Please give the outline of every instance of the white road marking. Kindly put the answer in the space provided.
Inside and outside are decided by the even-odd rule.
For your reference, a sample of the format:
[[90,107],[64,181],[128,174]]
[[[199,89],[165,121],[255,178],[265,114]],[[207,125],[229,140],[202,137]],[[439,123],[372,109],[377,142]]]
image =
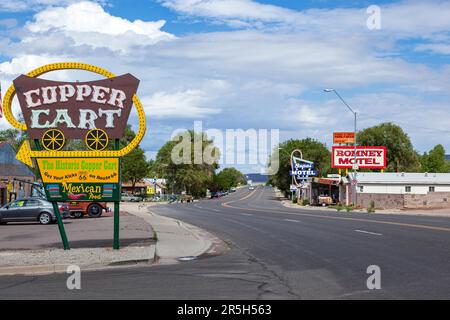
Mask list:
[[220,210],[214,209],[212,209],[213,211],[220,212]]
[[244,213],[241,215],[249,216],[253,216],[253,214]]
[[290,219],[283,219],[284,221],[291,222],[299,223],[302,221]]
[[384,234],[372,232],[361,230],[353,230],[356,232],[368,234],[380,236],[381,236]]

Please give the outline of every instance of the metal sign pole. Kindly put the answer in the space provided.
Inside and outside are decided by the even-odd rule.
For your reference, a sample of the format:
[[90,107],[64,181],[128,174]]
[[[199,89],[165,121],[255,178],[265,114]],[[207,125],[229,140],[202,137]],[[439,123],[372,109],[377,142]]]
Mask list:
[[[119,237],[120,231],[120,208],[121,186],[122,182],[121,175],[121,158],[119,158],[119,185],[118,183],[119,200],[114,202],[114,232],[113,249],[117,250],[120,249],[120,241]],[[119,150],[120,146],[119,145],[119,139],[115,139],[115,147],[114,145],[115,150]]]
[[[70,246],[67,237],[64,226],[59,209],[57,203],[58,202],[51,201],[55,215],[56,216],[59,230],[63,245],[64,250],[70,250]],[[42,150],[38,139],[34,139],[37,151],[41,151]],[[40,172],[38,169],[38,175],[42,181],[42,177],[40,176]]]

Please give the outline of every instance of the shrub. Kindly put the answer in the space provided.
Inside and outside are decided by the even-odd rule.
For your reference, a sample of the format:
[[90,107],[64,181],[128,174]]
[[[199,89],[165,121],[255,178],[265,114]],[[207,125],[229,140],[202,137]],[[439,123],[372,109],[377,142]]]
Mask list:
[[353,210],[354,209],[354,205],[352,203],[351,205],[345,206],[346,213],[347,212],[349,212]]
[[303,199],[302,201],[302,205],[305,206],[309,205],[310,203],[309,199]]
[[367,212],[370,213],[374,213],[375,211],[375,202],[372,200],[370,203],[369,207],[367,208]]

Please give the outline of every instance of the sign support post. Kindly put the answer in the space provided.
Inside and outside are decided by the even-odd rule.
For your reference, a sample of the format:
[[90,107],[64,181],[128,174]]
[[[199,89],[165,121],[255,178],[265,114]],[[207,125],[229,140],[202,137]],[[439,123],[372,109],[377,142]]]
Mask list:
[[[64,226],[59,209],[57,203],[58,202],[51,202],[52,204],[53,210],[57,219],[58,227],[62,241],[64,250],[70,250],[70,246],[67,237]],[[34,139],[35,145],[37,150],[40,151],[42,150],[38,139]],[[40,172],[38,169],[39,174],[40,176]]]
[[[120,249],[120,241],[119,237],[120,231],[120,200],[114,202],[114,232],[113,249],[117,250]],[[119,186],[118,184],[119,192],[119,200],[121,196],[121,159],[119,159]],[[115,142],[114,149],[117,150],[119,149],[119,139],[115,139]]]

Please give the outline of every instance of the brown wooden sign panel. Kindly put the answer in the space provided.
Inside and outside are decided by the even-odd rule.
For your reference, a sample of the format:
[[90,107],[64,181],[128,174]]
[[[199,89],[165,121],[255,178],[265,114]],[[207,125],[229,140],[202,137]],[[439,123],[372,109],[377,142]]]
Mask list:
[[86,82],[61,82],[29,77],[22,75],[13,81],[27,128],[27,132],[31,139],[40,139],[46,130],[56,128],[61,130],[66,138],[83,139],[88,131],[94,129],[101,129],[107,132],[110,139],[117,139],[122,137],[133,103],[132,99],[138,88],[139,80],[130,74],[102,80]]

